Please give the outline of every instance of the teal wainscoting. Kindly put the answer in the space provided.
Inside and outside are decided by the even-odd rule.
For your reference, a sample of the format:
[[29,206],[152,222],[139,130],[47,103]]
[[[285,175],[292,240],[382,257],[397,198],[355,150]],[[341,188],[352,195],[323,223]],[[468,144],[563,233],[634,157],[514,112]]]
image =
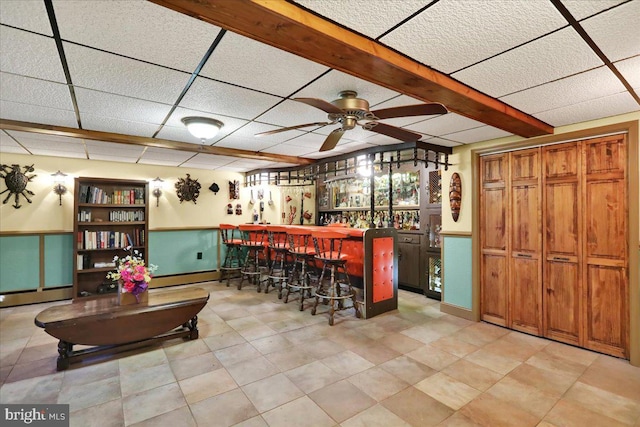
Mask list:
[[65,286],[71,286],[73,282],[73,248],[74,240],[72,234],[63,234],[59,235],[44,235],[44,287],[49,288]]
[[0,236],[0,293],[8,292],[30,290],[34,290],[39,287],[40,277],[40,251],[39,236],[35,235],[29,235],[25,236]]
[[[157,265],[156,276],[161,276],[218,270],[218,254],[220,249],[218,245],[218,230],[186,230],[184,231],[150,231],[148,243],[149,247],[149,263]],[[202,259],[197,259],[197,254],[202,252]]]
[[470,310],[472,309],[472,241],[471,237],[461,236],[445,236],[443,246],[444,284],[443,283],[444,295],[443,302]]

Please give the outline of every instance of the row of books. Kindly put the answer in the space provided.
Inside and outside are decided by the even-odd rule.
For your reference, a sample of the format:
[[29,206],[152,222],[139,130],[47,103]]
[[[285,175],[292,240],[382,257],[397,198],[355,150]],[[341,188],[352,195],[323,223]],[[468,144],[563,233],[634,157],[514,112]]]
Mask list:
[[[109,212],[109,222],[122,222],[141,221],[145,221],[145,214],[143,210],[132,211],[126,210],[121,210],[119,211],[115,210]],[[78,214],[78,222],[92,222],[92,217],[91,210],[81,210]],[[98,221],[103,221],[100,219],[95,219]]]
[[99,187],[83,184],[80,186],[79,203],[104,204],[142,205],[144,205],[145,200],[144,188],[135,188],[120,190],[115,190],[108,192]]
[[138,229],[134,229],[133,235],[126,233],[114,231],[88,231],[90,230],[79,231],[77,237],[77,247],[82,250],[99,249],[110,249],[125,248],[129,246],[143,246],[145,241],[145,230]]

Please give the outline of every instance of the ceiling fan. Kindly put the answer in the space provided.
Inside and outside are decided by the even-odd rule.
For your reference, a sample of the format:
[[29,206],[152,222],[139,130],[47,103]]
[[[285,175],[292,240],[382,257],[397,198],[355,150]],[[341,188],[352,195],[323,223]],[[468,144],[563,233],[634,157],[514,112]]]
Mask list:
[[315,98],[293,98],[293,100],[301,102],[324,111],[328,114],[329,122],[316,122],[292,126],[256,134],[255,136],[264,136],[301,128],[313,126],[323,126],[337,124],[342,125],[333,130],[325,140],[319,151],[328,151],[333,149],[346,131],[353,129],[358,125],[364,129],[386,135],[405,142],[418,141],[423,135],[377,121],[377,120],[400,117],[445,114],[449,111],[441,103],[428,103],[395,107],[370,111],[369,104],[366,100],[357,98],[357,92],[349,90],[339,92],[340,98],[330,102]]

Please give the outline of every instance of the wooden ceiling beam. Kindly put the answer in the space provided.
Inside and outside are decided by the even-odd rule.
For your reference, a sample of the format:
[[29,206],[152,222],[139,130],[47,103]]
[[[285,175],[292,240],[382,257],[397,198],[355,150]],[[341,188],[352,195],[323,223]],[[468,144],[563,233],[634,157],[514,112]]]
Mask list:
[[316,62],[427,102],[440,102],[453,112],[523,137],[534,137],[553,133],[553,127],[498,100],[469,87],[446,75],[419,63],[370,39],[350,31],[283,0],[148,0],[155,3]]
[[207,145],[195,144],[148,137],[134,136],[122,134],[81,129],[0,119],[0,129],[19,131],[76,138],[133,145],[191,152],[235,157],[247,159],[287,163],[298,165],[307,165],[314,164],[316,160],[301,157],[260,152]]

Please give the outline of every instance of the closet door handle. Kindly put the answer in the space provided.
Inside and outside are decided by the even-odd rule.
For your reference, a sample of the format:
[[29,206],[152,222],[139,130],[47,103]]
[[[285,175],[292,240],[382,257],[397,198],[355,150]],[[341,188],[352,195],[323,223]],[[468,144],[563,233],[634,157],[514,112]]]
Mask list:
[[528,259],[532,258],[532,255],[530,254],[520,253],[519,252],[516,256],[520,258],[528,258]]
[[570,258],[566,257],[560,257],[554,256],[553,259],[553,261],[561,261],[566,262],[570,261]]

